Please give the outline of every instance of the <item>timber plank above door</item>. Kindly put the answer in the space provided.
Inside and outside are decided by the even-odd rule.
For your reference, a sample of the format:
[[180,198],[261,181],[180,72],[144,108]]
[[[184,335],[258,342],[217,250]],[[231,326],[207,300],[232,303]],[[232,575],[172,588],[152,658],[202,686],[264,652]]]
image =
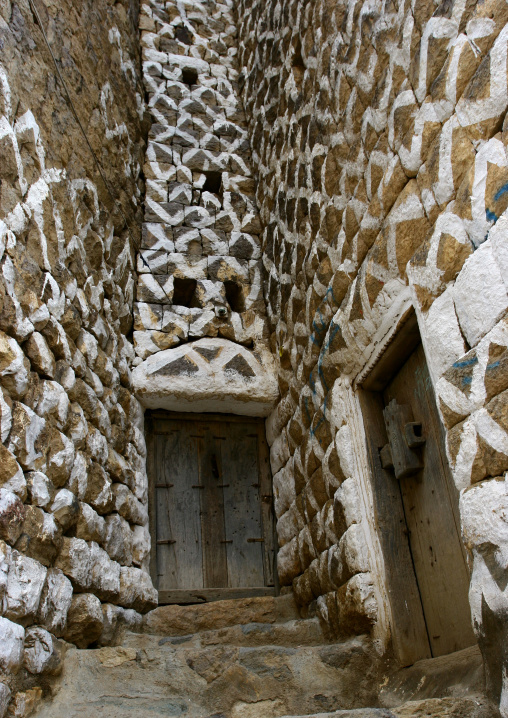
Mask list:
[[159,592],[159,603],[177,603],[196,602],[231,597],[275,594],[274,573],[275,545],[271,493],[271,478],[267,470],[267,450],[263,421],[254,419],[211,415],[175,415],[168,412],[150,412],[147,423],[147,438],[152,546],[151,573]]

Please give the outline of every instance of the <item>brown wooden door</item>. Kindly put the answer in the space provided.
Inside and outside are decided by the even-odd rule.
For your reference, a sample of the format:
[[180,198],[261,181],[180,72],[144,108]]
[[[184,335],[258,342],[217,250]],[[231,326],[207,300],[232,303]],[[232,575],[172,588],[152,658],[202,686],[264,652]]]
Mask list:
[[[469,577],[464,548],[460,539],[460,525],[458,513],[458,493],[454,485],[446,456],[443,431],[437,409],[423,349],[413,322],[406,336],[402,335],[386,362],[381,362],[373,376],[365,381],[360,397],[371,465],[375,517],[384,554],[387,586],[393,621],[393,641],[396,654],[402,663],[408,665],[422,658],[450,653],[475,643],[468,599]],[[425,444],[412,450],[422,468],[413,468],[414,473],[398,480],[384,453],[394,435],[389,426],[391,412],[399,408],[405,421],[420,423]]]
[[410,406],[414,421],[421,424],[425,444],[414,452],[420,455],[422,468],[413,475],[403,478],[399,482],[411,553],[423,611],[427,635],[432,655],[437,656],[459,650],[474,643],[468,598],[469,576],[465,555],[460,539],[459,519],[457,513],[458,498],[448,467],[440,422],[422,346],[420,344],[385,389],[383,395],[385,407],[394,400],[399,405]]
[[158,587],[160,603],[214,600],[220,598],[270,594],[274,592],[274,563],[275,551],[272,512],[271,481],[263,421],[238,417],[175,415],[163,412],[154,412],[149,419],[148,445],[152,511],[152,573]]

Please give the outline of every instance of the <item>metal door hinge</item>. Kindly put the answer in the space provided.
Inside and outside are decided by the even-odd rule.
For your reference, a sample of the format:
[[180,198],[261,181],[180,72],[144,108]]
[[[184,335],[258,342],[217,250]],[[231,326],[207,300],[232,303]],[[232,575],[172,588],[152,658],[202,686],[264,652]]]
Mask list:
[[176,542],[176,540],[172,540],[166,539],[168,540],[157,540],[156,543],[158,545],[168,545],[175,544]]
[[247,542],[250,543],[260,542],[264,542],[266,540],[263,538],[247,538]]
[[417,473],[424,467],[420,454],[417,449],[425,443],[422,424],[414,421],[411,407],[406,404],[401,405],[394,399],[384,408],[383,413],[388,439],[388,443],[380,451],[380,458],[383,469],[393,468],[396,479],[404,479]]

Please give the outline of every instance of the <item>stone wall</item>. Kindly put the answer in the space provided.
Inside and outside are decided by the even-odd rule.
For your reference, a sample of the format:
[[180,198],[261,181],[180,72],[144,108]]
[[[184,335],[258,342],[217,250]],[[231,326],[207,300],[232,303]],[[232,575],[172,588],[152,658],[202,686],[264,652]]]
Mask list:
[[389,340],[401,315],[414,306],[447,437],[448,456],[461,501],[462,531],[472,570],[470,597],[474,627],[487,662],[490,689],[508,716],[506,648],[507,493],[504,473],[508,468],[507,388],[508,170],[506,144],[508,7],[497,0],[478,3],[420,1],[347,3],[325,0],[239,0],[238,8],[240,84],[252,142],[254,168],[258,175],[257,197],[263,229],[261,236],[272,349],[277,361],[281,402],[267,422],[275,489],[281,584],[291,586],[302,607],[317,601],[318,610],[339,634],[373,627],[380,637],[389,635],[390,616],[370,500],[364,429],[355,388]]
[[138,277],[134,309],[135,385],[139,396],[148,407],[198,411],[219,410],[265,416],[272,408],[278,394],[268,344],[265,304],[263,296],[259,214],[257,210],[246,121],[238,91],[236,31],[230,2],[163,2],[152,0],[142,6],[140,19],[144,81],[151,120],[145,166],[147,187],[141,247],[137,260]]
[[[48,677],[59,670],[60,637],[79,646],[110,639],[119,618],[136,623],[139,613],[156,604],[156,594],[144,569],[149,549],[142,409],[132,393],[130,368],[135,355],[131,341],[135,254],[140,239],[144,118],[135,3],[100,0],[82,2],[35,0],[41,25],[36,24],[28,0],[0,0],[0,358],[0,714],[24,715],[37,699]],[[42,26],[69,93],[68,99],[41,31]]]

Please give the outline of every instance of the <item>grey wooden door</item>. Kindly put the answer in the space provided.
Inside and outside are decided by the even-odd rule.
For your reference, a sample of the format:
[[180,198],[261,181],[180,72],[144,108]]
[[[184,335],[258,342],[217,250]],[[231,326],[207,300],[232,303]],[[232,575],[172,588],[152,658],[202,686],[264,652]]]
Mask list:
[[[385,558],[386,581],[393,622],[392,638],[396,655],[403,665],[409,665],[420,659],[450,653],[475,643],[468,599],[469,576],[464,549],[460,539],[460,523],[458,513],[458,496],[447,461],[443,431],[437,410],[432,386],[418,332],[410,327],[412,333],[406,332],[374,375],[366,381],[360,395],[371,468],[375,519]],[[410,433],[405,434],[406,425],[421,426],[421,445],[417,436],[408,465],[416,459],[409,471],[404,471],[390,452],[388,461],[386,451],[389,445],[392,450],[390,422],[397,410],[404,417],[398,442],[412,444]]]
[[394,399],[398,406],[409,406],[414,422],[421,425],[424,442],[415,454],[421,461],[421,468],[399,482],[410,547],[431,651],[434,657],[462,649],[475,642],[468,599],[469,575],[464,552],[460,539],[460,524],[457,510],[458,498],[448,466],[441,427],[422,344],[413,353],[383,392],[385,409]]
[[209,415],[177,415],[154,411],[149,417],[148,448],[148,462],[151,500],[152,560],[152,575],[159,591],[159,603],[181,603],[214,600],[222,598],[274,593],[274,564],[275,550],[272,511],[271,481],[263,422],[259,420]]

